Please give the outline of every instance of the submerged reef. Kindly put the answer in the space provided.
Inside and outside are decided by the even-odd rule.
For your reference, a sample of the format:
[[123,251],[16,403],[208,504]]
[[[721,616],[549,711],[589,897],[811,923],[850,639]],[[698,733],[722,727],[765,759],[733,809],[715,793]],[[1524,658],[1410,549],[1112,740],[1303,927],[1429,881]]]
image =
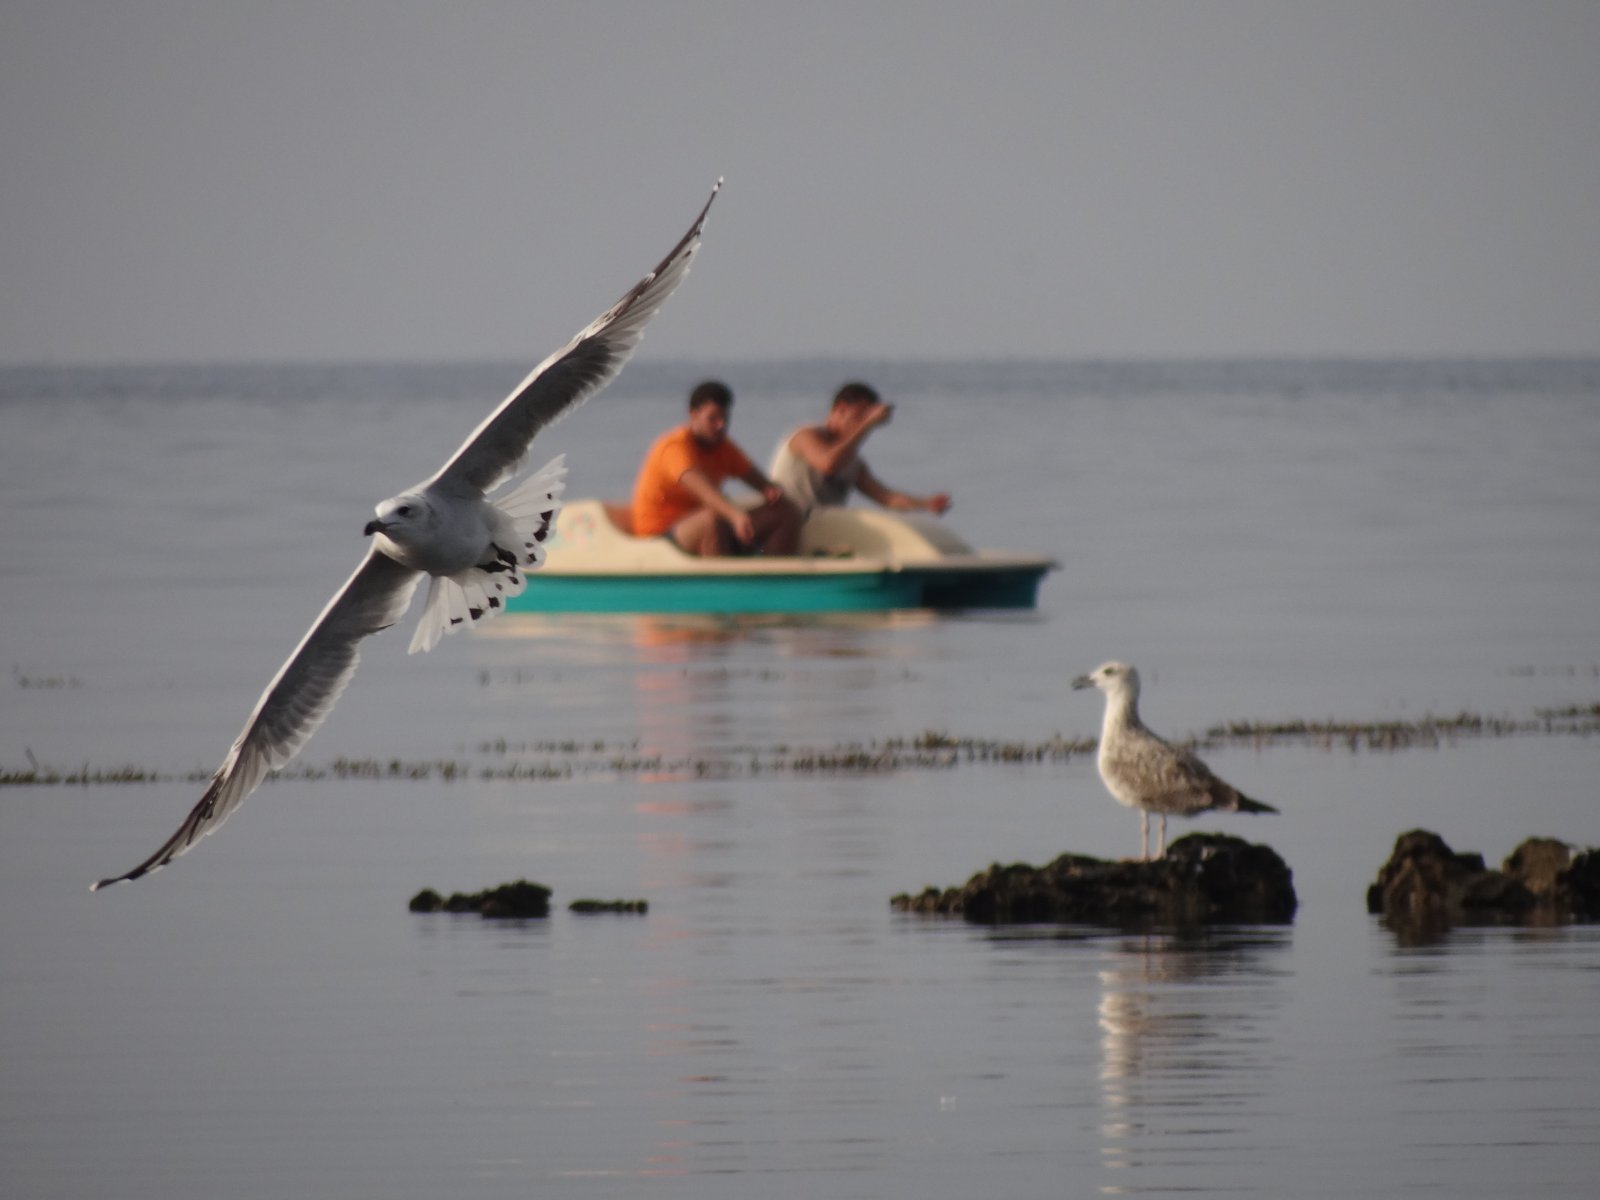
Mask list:
[[891,906],[900,912],[961,917],[973,923],[994,924],[1057,922],[1127,926],[1223,923],[1286,923],[1292,920],[1298,904],[1290,869],[1272,848],[1227,835],[1197,832],[1174,841],[1163,859],[1148,861],[1110,861],[1066,853],[1044,866],[997,864],[973,876],[965,885],[947,889],[928,888],[916,896],[903,893],[892,898]]
[[[638,740],[483,741],[474,756],[459,760],[337,759],[321,765],[297,761],[268,778],[293,780],[469,783],[479,781],[540,783],[590,777],[668,776],[686,780],[792,775],[802,777],[876,775],[917,770],[940,771],[1063,761],[1094,756],[1098,745],[1093,737],[1068,738],[1057,734],[1038,740],[1000,740],[930,730],[917,734],[820,746],[762,745],[734,746],[716,753],[670,756],[641,750]],[[1356,753],[1446,748],[1478,739],[1526,736],[1593,736],[1600,732],[1600,701],[1554,709],[1537,709],[1522,719],[1465,712],[1404,722],[1388,720],[1235,720],[1177,740],[1185,748],[1206,751],[1222,745],[1299,746]],[[73,765],[43,764],[28,754],[26,766],[0,763],[0,787],[19,787],[208,782],[210,767],[177,774],[150,765],[74,761]]]

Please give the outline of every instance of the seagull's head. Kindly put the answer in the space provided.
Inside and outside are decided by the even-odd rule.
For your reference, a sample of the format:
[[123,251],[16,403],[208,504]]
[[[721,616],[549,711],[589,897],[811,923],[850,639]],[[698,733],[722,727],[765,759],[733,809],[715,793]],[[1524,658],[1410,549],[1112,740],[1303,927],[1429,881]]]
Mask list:
[[1094,687],[1110,695],[1128,693],[1136,697],[1139,690],[1139,675],[1131,665],[1116,661],[1110,661],[1100,665],[1086,675],[1080,675],[1072,681],[1073,688],[1078,690]]
[[384,501],[376,506],[374,520],[368,522],[364,530],[366,536],[381,535],[400,546],[412,544],[425,537],[434,524],[434,515],[432,507],[425,496],[417,493],[405,493]]

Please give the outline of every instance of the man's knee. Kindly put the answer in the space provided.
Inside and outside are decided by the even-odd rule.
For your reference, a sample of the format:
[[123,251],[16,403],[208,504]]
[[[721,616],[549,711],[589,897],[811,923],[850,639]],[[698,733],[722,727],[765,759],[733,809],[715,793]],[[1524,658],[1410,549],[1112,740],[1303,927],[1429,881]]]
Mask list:
[[758,542],[762,553],[788,555],[795,553],[798,543],[799,529],[803,516],[800,509],[786,497],[767,502],[752,513],[756,520]]
[[710,509],[702,509],[680,520],[670,531],[671,540],[684,552],[697,556],[719,556],[727,553],[728,541],[725,524]]
[[760,511],[765,514],[768,526],[772,528],[797,528],[802,519],[802,513],[798,506],[786,496],[762,504]]

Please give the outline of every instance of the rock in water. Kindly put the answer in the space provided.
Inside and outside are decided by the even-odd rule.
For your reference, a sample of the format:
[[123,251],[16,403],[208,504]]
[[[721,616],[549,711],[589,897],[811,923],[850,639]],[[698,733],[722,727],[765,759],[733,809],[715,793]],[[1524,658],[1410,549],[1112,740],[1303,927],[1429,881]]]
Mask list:
[[1068,853],[1041,868],[1025,864],[998,865],[974,876],[963,887],[894,896],[890,905],[901,912],[959,916],[976,923],[1071,922],[1119,926],[1162,924],[1251,923],[1288,923],[1298,906],[1290,869],[1271,848],[1223,834],[1192,834],[1173,842],[1162,860],[1112,862]]
[[611,913],[642,915],[648,913],[648,901],[644,899],[625,899],[603,900],[588,898],[581,898],[572,902],[568,907],[570,912],[583,915]]
[[1414,829],[1399,836],[1390,857],[1367,892],[1367,911],[1382,915],[1386,924],[1404,937],[1425,941],[1458,924],[1541,923],[1600,916],[1600,852],[1588,850],[1574,856],[1566,843],[1546,838],[1528,838],[1507,858],[1499,870],[1488,868],[1481,854],[1454,852],[1436,832]]
[[472,894],[454,893],[447,900],[431,889],[423,889],[412,898],[408,906],[411,912],[427,912],[477,913],[486,918],[513,919],[542,918],[548,916],[551,889],[523,878]]

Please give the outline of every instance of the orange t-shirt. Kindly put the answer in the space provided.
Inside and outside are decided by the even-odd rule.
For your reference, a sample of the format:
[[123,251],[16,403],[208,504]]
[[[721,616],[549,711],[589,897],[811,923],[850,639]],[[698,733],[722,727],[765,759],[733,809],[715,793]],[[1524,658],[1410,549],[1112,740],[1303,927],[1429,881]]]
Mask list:
[[732,439],[725,438],[715,447],[707,448],[693,437],[688,427],[684,426],[667,432],[657,439],[646,454],[635,485],[632,506],[634,536],[646,537],[662,534],[683,518],[701,507],[701,502],[678,480],[690,468],[700,469],[719,489],[726,478],[745,476],[754,466]]

